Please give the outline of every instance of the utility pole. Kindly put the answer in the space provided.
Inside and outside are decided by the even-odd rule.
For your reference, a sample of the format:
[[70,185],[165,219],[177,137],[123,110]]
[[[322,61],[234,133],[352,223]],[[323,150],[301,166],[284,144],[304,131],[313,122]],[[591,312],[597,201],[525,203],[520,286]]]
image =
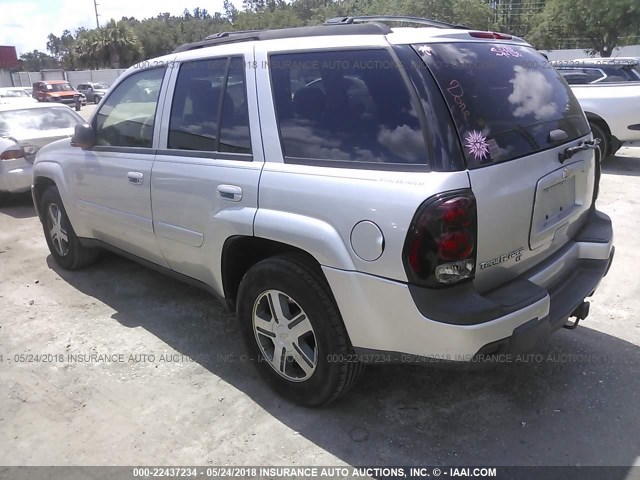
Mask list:
[[95,13],[96,23],[96,25],[98,29],[100,28],[99,21],[98,16],[99,18],[98,11],[97,7],[98,5],[96,0],[93,0]]

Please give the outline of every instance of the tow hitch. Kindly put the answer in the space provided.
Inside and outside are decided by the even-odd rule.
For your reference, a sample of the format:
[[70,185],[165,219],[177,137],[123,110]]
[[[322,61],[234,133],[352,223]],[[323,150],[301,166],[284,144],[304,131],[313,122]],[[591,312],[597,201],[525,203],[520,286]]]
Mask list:
[[580,321],[584,319],[588,316],[590,307],[590,302],[583,301],[570,315],[569,317],[575,317],[575,320],[572,324],[568,323],[562,326],[567,329],[572,330],[577,328]]

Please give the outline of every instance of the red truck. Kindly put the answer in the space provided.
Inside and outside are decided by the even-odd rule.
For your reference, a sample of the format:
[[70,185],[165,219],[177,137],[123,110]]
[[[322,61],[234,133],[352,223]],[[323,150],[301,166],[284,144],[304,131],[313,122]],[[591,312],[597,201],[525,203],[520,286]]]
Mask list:
[[33,83],[33,90],[32,97],[41,102],[56,102],[70,105],[74,105],[76,110],[79,111],[82,105],[86,105],[86,97],[73,88],[67,80],[46,80]]

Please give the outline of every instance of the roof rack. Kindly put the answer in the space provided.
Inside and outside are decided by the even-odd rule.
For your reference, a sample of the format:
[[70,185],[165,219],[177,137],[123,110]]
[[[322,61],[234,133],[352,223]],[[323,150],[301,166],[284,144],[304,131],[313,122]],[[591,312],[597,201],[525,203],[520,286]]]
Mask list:
[[362,16],[338,17],[326,20],[324,24],[327,25],[348,25],[375,22],[379,22],[384,23],[389,22],[408,23],[438,28],[470,29],[466,26],[457,24],[452,24],[436,20],[412,16],[400,16],[385,15],[381,16]]
[[216,45],[249,41],[320,36],[345,35],[385,35],[391,33],[391,29],[386,25],[379,23],[372,22],[366,23],[347,25],[324,25],[267,30],[249,31],[238,31],[222,32],[210,35],[204,40],[183,45],[174,50],[175,53],[198,49]]
[[228,37],[235,35],[251,33],[259,32],[261,30],[238,30],[240,31],[219,32],[205,37],[205,40],[209,40]]
[[468,27],[419,17],[407,16],[388,16],[362,16],[340,17],[329,19],[322,25],[318,26],[301,27],[267,30],[253,30],[220,32],[207,36],[204,40],[183,45],[174,50],[175,53],[203,48],[216,45],[249,41],[318,36],[345,35],[385,35],[391,33],[391,29],[384,23],[393,22],[414,24],[438,28],[468,29]]

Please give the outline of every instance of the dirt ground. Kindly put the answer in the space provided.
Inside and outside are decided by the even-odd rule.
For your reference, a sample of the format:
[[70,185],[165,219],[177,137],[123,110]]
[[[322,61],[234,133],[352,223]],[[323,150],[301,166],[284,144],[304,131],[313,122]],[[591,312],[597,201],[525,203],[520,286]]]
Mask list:
[[411,465],[640,465],[640,284],[636,267],[640,265],[640,149],[626,149],[604,169],[599,207],[613,218],[617,249],[614,264],[592,301],[591,316],[575,331],[561,330],[537,350],[538,359],[472,373],[406,365],[371,367],[351,394],[325,409],[311,410],[293,406],[270,391],[242,356],[244,350],[234,318],[205,293],[111,254],[86,271],[66,272],[57,267],[50,256],[28,194],[2,201],[0,216],[0,465]]

